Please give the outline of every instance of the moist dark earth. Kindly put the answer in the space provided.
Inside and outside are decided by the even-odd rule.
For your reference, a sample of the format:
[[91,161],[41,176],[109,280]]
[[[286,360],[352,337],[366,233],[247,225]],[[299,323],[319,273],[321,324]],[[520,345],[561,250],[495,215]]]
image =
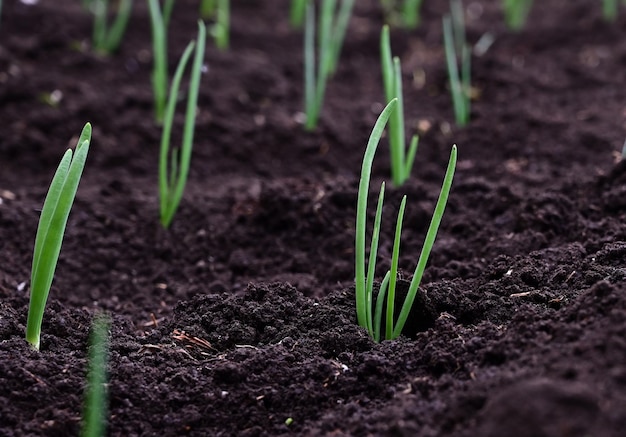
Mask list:
[[[66,436],[79,434],[92,319],[103,311],[112,317],[110,337],[108,435],[117,436],[520,436],[623,436],[626,425],[626,163],[620,159],[626,133],[626,9],[610,24],[602,18],[600,2],[551,0],[536,1],[525,28],[516,33],[506,29],[498,1],[464,2],[468,39],[473,45],[488,31],[496,40],[486,52],[472,54],[472,114],[467,127],[455,126],[442,47],[441,16],[448,11],[448,1],[425,0],[418,29],[392,28],[392,51],[402,59],[407,133],[419,132],[421,139],[413,175],[401,188],[388,184],[376,278],[380,281],[389,267],[396,210],[404,193],[408,196],[400,260],[403,281],[412,276],[453,144],[458,144],[459,160],[450,199],[420,290],[418,316],[400,339],[375,344],[356,323],[354,296],[354,230],[358,179],[367,138],[384,103],[379,57],[379,33],[385,18],[378,1],[357,1],[336,74],[330,79],[319,126],[311,133],[302,128],[302,32],[288,25],[289,1],[232,1],[231,49],[219,52],[209,38],[197,114],[197,125],[190,176],[185,195],[171,228],[164,231],[158,220],[157,166],[161,128],[154,122],[151,84],[152,48],[147,4],[137,1],[120,50],[107,57],[91,50],[92,19],[77,0],[41,1],[34,5],[5,0],[0,21],[0,396],[0,436]],[[57,163],[88,120],[94,127],[91,150],[71,216],[44,319],[41,351],[33,351],[24,339],[33,244],[41,206]],[[168,40],[170,72],[196,30],[199,2],[177,1]],[[390,179],[388,143],[383,138],[375,159],[370,196],[370,224],[380,183]],[[183,105],[174,127],[174,143],[181,141]]]

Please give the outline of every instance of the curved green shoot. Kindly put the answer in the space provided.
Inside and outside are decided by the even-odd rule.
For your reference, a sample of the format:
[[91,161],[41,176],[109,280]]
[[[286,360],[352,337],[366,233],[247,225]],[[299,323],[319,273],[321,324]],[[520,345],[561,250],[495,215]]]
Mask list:
[[405,143],[405,130],[402,83],[401,70],[401,65],[398,57],[392,58],[391,52],[389,32],[389,26],[386,25],[382,28],[380,46],[383,83],[387,102],[395,98],[399,101],[395,111],[389,119],[389,139],[391,163],[391,175],[394,186],[400,186],[409,178],[416,155],[419,139],[417,135],[413,135],[407,154]]
[[[402,225],[406,203],[406,195],[402,200],[397,217],[390,269],[382,281],[376,301],[373,306],[373,287],[380,232],[385,186],[383,182],[379,193],[366,276],[365,256],[367,199],[374,155],[386,124],[396,107],[398,101],[394,98],[380,114],[368,141],[363,161],[358,195],[355,240],[355,290],[357,317],[358,324],[366,329],[371,337],[377,342],[381,339],[395,339],[401,334],[414,301],[444,213],[452,184],[457,160],[457,147],[453,146],[441,190],[416,268],[397,320],[394,323],[395,305],[395,293],[397,281]],[[384,332],[381,323],[383,311],[385,311],[385,323]],[[383,303],[386,299],[386,308],[383,310]]]
[[[195,127],[196,110],[205,49],[206,33],[206,26],[199,20],[197,42],[190,42],[180,59],[171,85],[168,103],[165,114],[161,140],[159,168],[160,221],[164,228],[168,228],[179,206],[187,180],[190,164]],[[173,122],[181,79],[195,45],[195,52],[191,72],[182,143],[180,148],[171,149],[170,145]]]
[[[397,103],[395,99],[388,103],[379,116],[370,135],[363,160],[358,194],[355,239],[355,288],[357,319],[359,325],[366,328],[372,337],[374,336],[371,314],[371,306],[373,291],[373,268],[370,262],[369,277],[367,283],[365,275],[366,270],[365,261],[366,225],[367,202],[372,165],[375,153],[386,124]],[[379,206],[377,210],[378,224],[380,224],[380,212],[382,208],[382,196],[379,196]],[[377,241],[380,226],[374,233]],[[375,260],[375,256],[370,255],[370,260]]]
[[105,435],[106,428],[107,406],[107,367],[109,342],[108,337],[108,332],[110,324],[108,317],[100,315],[95,317],[90,338],[90,347],[86,393],[85,397],[81,435],[83,437],[101,437]]
[[94,16],[93,39],[93,46],[98,53],[109,54],[115,51],[119,47],[127,26],[131,13],[133,0],[120,0],[116,17],[111,26],[107,30],[108,0],[94,0],[92,4]]
[[56,171],[51,183],[42,209],[35,241],[31,278],[31,291],[26,332],[26,340],[37,350],[39,349],[42,320],[45,307],[53,279],[69,214],[75,197],[88,153],[92,129],[88,122],[82,130],[74,154],[71,149],[66,151]]

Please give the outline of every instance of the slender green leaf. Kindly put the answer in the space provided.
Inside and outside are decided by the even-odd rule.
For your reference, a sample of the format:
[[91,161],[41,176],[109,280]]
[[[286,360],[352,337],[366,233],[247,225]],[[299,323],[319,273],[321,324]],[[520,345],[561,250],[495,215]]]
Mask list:
[[392,252],[389,287],[387,297],[387,306],[385,338],[392,338],[393,330],[395,295],[398,271],[400,244],[402,229],[402,225],[406,204],[406,195],[404,195],[399,210],[396,225],[394,241]]
[[366,290],[367,302],[366,307],[367,313],[368,331],[370,331],[370,335],[373,335],[372,318],[371,310],[372,310],[373,285],[375,273],[379,239],[384,199],[385,183],[382,182],[379,194],[376,211],[369,257],[366,281]]
[[449,194],[453,180],[457,159],[457,148],[455,144],[452,148],[450,157],[446,172],[442,186],[420,255],[413,277],[410,284],[408,293],[403,305],[392,335],[391,339],[396,338],[401,334],[415,299],[431,251],[446,207]]
[[91,126],[88,122],[83,129],[74,153],[69,150],[65,153],[54,176],[44,203],[36,236],[31,275],[31,292],[26,333],[26,339],[35,349],[39,349],[41,326],[44,310],[56,267],[68,218],[83,170],[88,152],[91,135]]
[[366,294],[366,281],[365,274],[366,270],[365,259],[366,223],[367,203],[371,174],[371,170],[375,153],[386,124],[397,102],[395,99],[388,103],[379,116],[370,135],[364,156],[362,166],[358,192],[356,226],[355,235],[355,292],[358,324],[366,328],[372,324],[367,320],[368,312],[366,308],[368,300]]

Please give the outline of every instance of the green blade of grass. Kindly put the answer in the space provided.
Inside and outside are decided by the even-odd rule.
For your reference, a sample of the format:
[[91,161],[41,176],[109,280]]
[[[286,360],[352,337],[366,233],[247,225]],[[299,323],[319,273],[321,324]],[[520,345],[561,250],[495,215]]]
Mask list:
[[230,23],[230,0],[217,0],[216,21],[212,29],[211,34],[213,35],[216,47],[220,50],[227,50],[229,45]]
[[381,34],[380,48],[381,52],[381,61],[383,82],[386,99],[387,101],[391,101],[395,96],[394,94],[395,90],[394,84],[395,78],[395,74],[393,66],[393,60],[390,45],[389,26],[384,24]]
[[452,22],[450,16],[443,16],[443,29],[445,54],[448,73],[450,90],[452,97],[456,123],[461,126],[467,124],[467,116],[465,113],[466,104],[464,98],[463,86],[460,79],[454,42],[452,28]]
[[316,90],[315,65],[315,7],[313,2],[309,2],[306,9],[304,37],[304,57],[305,107],[306,120],[305,129],[310,130],[314,129],[316,125]]
[[155,106],[155,118],[158,124],[163,123],[167,101],[167,85],[168,81],[167,62],[167,28],[165,22],[165,18],[161,11],[158,0],[148,0],[149,11],[151,21],[153,54],[153,69],[151,75]]
[[410,284],[409,290],[398,317],[391,339],[396,338],[401,334],[416,296],[429,257],[436,238],[437,233],[446,207],[449,194],[453,180],[457,159],[457,148],[455,144],[452,148],[449,161],[443,183],[427,233],[413,277]]
[[290,6],[290,22],[291,26],[298,29],[302,27],[304,22],[307,4],[307,0],[292,0]]
[[328,73],[332,75],[336,72],[338,62],[348,26],[354,4],[354,0],[342,0],[340,6],[338,14],[334,24],[332,33],[333,37],[331,41],[331,51],[328,69],[329,69]]
[[420,11],[422,0],[405,0],[403,4],[402,11],[402,17],[404,26],[410,29],[414,29],[417,28],[420,22]]
[[395,296],[398,268],[400,244],[402,229],[402,225],[406,204],[406,195],[404,195],[399,210],[396,225],[394,241],[392,252],[389,286],[387,296],[386,319],[385,339],[391,339],[393,334],[393,327]]
[[43,206],[35,241],[31,274],[31,291],[26,332],[26,339],[35,349],[39,349],[42,319],[49,292],[52,284],[67,222],[71,208],[73,204],[88,153],[91,135],[91,126],[88,122],[84,127],[74,153],[70,150],[66,151],[53,178]]
[[365,258],[366,223],[367,203],[373,160],[377,147],[384,130],[386,124],[397,103],[397,100],[393,100],[388,103],[379,116],[370,135],[364,156],[362,166],[358,192],[356,226],[355,231],[355,288],[356,304],[358,324],[366,328],[372,324],[367,320],[368,312],[366,308],[367,304],[365,271],[366,273]]
[[378,199],[371,244],[368,265],[366,281],[366,297],[367,303],[366,303],[368,330],[372,337],[374,332],[372,324],[372,315],[371,313],[372,307],[373,285],[375,273],[379,239],[382,216],[382,212],[384,200],[385,185],[382,181]]
[[394,96],[399,100],[395,111],[392,115],[389,122],[389,135],[390,139],[392,179],[395,186],[399,186],[403,184],[407,177],[404,173],[405,165],[405,138],[403,95],[401,69],[400,61],[398,57],[393,57],[394,77]]
[[388,288],[390,276],[390,272],[388,271],[385,276],[380,286],[376,301],[375,313],[374,318],[374,333],[372,337],[376,343],[380,342],[381,328],[382,315],[383,309],[383,305]]

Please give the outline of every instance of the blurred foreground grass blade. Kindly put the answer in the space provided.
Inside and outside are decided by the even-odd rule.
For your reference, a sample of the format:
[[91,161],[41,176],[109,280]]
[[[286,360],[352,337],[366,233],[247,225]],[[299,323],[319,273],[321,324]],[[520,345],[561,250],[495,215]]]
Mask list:
[[105,315],[99,315],[95,317],[90,338],[90,345],[86,392],[84,401],[83,420],[81,433],[81,437],[102,437],[105,435],[108,409],[107,402],[107,368],[109,343],[108,336],[110,321]]
[[31,278],[31,291],[26,333],[26,339],[35,349],[39,349],[42,319],[49,292],[52,284],[55,271],[69,214],[75,197],[88,153],[91,136],[91,126],[88,122],[84,127],[80,136],[74,153],[70,150],[66,151],[59,165],[51,183],[42,209],[35,241]]

